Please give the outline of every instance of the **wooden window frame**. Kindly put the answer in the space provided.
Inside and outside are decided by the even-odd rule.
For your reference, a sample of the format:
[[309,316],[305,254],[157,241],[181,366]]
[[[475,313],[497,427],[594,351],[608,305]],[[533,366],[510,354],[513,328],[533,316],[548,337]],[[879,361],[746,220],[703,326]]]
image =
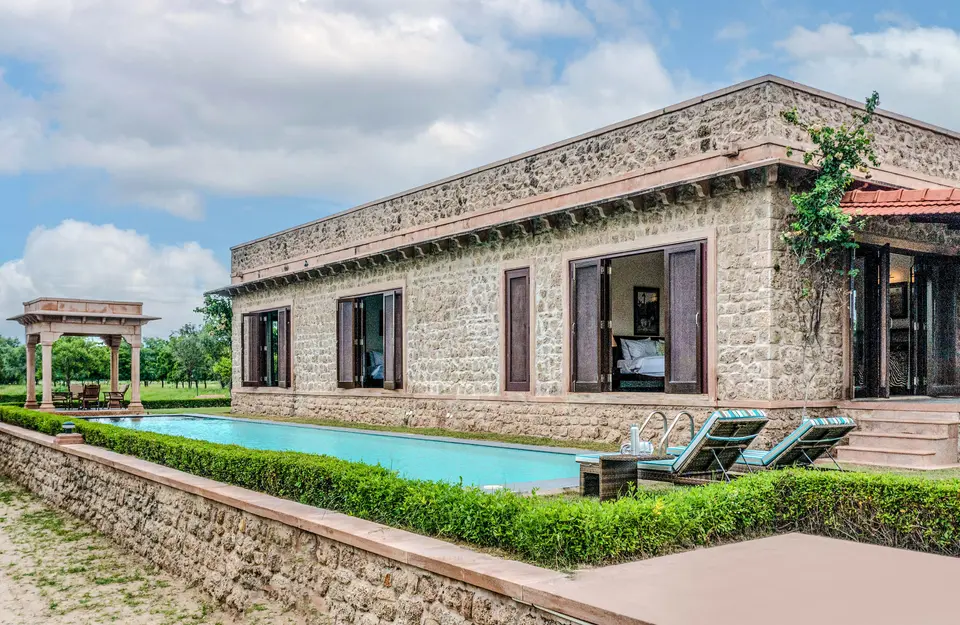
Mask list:
[[[393,316],[391,323],[381,316],[381,322],[384,334],[384,369],[383,390],[398,391],[404,388],[405,351],[404,302],[403,287],[398,287],[381,290],[347,295],[336,298],[337,327],[336,337],[337,387],[346,390],[371,388],[362,385],[363,357],[363,347],[360,342],[360,333],[364,326],[360,304],[363,299],[376,296],[383,296],[383,315],[387,314],[388,306],[392,308]],[[351,311],[350,319],[352,326],[350,330],[350,354],[345,353],[343,347],[346,332],[344,328],[346,307]],[[393,374],[388,380],[388,370]],[[393,348],[387,353],[388,344]],[[388,298],[393,298],[392,302],[388,304]]]
[[[669,241],[660,240],[655,245],[631,247],[619,245],[614,249],[600,249],[597,253],[580,256],[565,256],[563,260],[566,267],[568,289],[565,295],[567,338],[568,342],[565,357],[567,392],[603,395],[644,396],[642,392],[615,392],[611,390],[607,374],[612,372],[613,363],[605,355],[608,350],[601,349],[599,365],[601,375],[597,384],[577,380],[577,340],[575,325],[577,316],[575,276],[576,266],[592,262],[599,262],[601,269],[613,259],[649,253],[663,252],[665,265],[668,257],[667,251],[673,248],[700,246],[700,264],[699,268],[700,290],[697,357],[699,379],[695,388],[667,391],[666,378],[664,393],[646,393],[650,395],[685,397],[711,394],[715,393],[715,385],[709,380],[710,362],[715,353],[710,347],[710,340],[715,338],[708,329],[716,311],[709,305],[709,294],[714,292],[711,286],[711,279],[716,280],[711,263],[715,263],[715,237],[708,232],[699,233],[695,236]],[[608,319],[611,313],[609,288],[600,283],[601,300],[599,304],[601,317]],[[600,342],[601,346],[608,344],[612,339],[612,329],[609,325],[601,331]],[[610,276],[604,268],[601,275]],[[670,329],[665,328],[665,340]]]
[[[292,388],[293,376],[293,357],[292,306],[279,306],[272,308],[248,312],[241,314],[241,386],[249,388],[276,388],[287,389]],[[267,355],[263,352],[269,345],[266,339],[266,326],[263,321],[264,317],[275,313],[277,314],[278,337],[275,349],[278,361],[276,383],[267,384],[264,377],[265,365],[270,363],[273,353]],[[256,337],[254,348],[257,352],[255,361],[250,355],[251,341]],[[256,369],[256,380],[249,374],[252,367]]]
[[[503,271],[503,334],[502,347],[504,356],[502,365],[503,379],[503,390],[507,392],[530,392],[532,387],[535,358],[534,344],[535,312],[531,267],[516,267]],[[524,350],[526,359],[526,379],[522,381],[511,381],[511,375],[515,354],[513,336],[513,302],[511,287],[512,280],[525,279],[527,307],[526,322],[526,346]]]

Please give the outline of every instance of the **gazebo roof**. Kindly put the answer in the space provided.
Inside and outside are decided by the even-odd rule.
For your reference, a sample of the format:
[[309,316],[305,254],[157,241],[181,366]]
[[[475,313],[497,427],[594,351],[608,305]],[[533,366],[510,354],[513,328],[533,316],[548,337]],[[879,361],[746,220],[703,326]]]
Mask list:
[[84,325],[96,326],[99,330],[106,326],[141,326],[160,317],[143,315],[143,304],[139,302],[132,302],[42,297],[24,303],[24,313],[8,318],[24,326],[29,326],[40,323],[59,323],[81,332]]

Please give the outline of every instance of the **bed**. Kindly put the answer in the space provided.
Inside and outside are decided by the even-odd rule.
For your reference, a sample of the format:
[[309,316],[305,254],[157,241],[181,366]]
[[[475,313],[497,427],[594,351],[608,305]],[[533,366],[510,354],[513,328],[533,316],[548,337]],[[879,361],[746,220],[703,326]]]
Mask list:
[[615,336],[614,356],[613,391],[640,392],[664,392],[664,372],[663,337]]

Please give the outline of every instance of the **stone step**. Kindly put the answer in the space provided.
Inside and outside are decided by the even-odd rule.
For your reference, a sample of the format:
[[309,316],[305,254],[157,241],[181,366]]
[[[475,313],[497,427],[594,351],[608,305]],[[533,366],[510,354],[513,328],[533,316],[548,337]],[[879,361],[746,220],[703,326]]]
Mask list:
[[859,431],[885,433],[956,437],[958,430],[958,422],[947,420],[932,420],[904,415],[897,418],[872,416],[858,418]]
[[871,410],[869,414],[864,416],[863,419],[880,420],[891,420],[928,423],[932,422],[937,423],[956,423],[960,422],[960,413],[954,412],[907,411],[893,410]]
[[838,460],[841,462],[866,464],[884,466],[922,469],[940,466],[947,463],[938,461],[936,452],[930,451],[906,450],[887,448],[866,448],[849,445],[838,448]]
[[870,432],[858,431],[850,434],[848,443],[857,448],[910,450],[915,451],[932,451],[938,454],[943,454],[947,460],[950,454],[957,452],[957,441],[948,436],[939,434],[910,434],[883,432]]

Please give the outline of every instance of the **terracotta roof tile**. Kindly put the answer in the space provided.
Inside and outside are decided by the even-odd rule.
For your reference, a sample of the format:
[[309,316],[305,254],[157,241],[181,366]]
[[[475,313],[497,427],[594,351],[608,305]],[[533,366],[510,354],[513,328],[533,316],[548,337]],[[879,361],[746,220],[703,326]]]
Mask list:
[[846,192],[840,204],[846,212],[864,216],[899,216],[924,215],[960,214],[960,189],[952,188],[931,188],[927,189],[880,191],[856,191]]

